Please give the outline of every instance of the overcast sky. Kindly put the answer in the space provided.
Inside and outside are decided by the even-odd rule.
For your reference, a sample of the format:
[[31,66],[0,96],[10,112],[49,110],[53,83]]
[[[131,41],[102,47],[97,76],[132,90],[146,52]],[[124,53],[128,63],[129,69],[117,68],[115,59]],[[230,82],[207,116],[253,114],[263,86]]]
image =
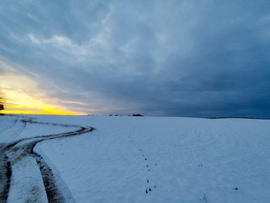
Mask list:
[[[37,84],[38,90],[54,101],[70,110],[92,114],[127,114],[138,113],[150,116],[237,117],[270,117],[270,0],[165,0],[56,0],[7,0],[0,0],[0,75],[17,74],[31,79]],[[24,91],[32,92],[30,88]]]

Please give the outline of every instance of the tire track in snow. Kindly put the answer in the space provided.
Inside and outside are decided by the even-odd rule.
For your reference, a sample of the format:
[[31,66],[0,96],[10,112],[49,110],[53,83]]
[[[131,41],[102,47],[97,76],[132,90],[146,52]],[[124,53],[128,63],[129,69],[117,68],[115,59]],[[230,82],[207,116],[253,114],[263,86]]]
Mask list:
[[[46,123],[34,121],[31,119],[24,119],[20,121],[25,125],[29,124],[35,124],[55,126],[68,127],[75,127],[80,129],[63,133],[62,133],[31,137],[32,138],[24,138],[5,145],[1,144],[0,153],[0,202],[5,202],[8,200],[8,196],[11,185],[12,173],[12,166],[27,157],[31,157],[35,159],[36,163],[33,167],[37,167],[40,172],[43,182],[44,187],[46,191],[48,202],[71,202],[73,199],[68,189],[61,185],[60,189],[57,180],[61,178],[56,176],[56,175],[40,154],[34,151],[35,146],[39,143],[45,141],[55,139],[59,139],[68,137],[75,136],[91,132],[96,129],[92,127],[85,127],[74,125],[69,125],[53,123]],[[29,196],[35,196],[34,192],[33,194],[29,194]],[[35,186],[36,189],[39,186]]]
[[3,202],[7,200],[8,196],[8,192],[10,185],[10,181],[12,173],[11,168],[11,164],[9,160],[8,162],[8,157],[6,156],[1,156],[0,163],[0,182],[1,180],[0,189],[0,202]]
[[[14,140],[22,133],[26,126],[26,123],[22,122],[17,118],[11,122],[7,123],[4,123],[5,127],[1,129],[1,134],[5,134],[8,139],[5,140],[5,142],[10,142]],[[4,132],[7,131],[9,132]]]
[[[2,132],[12,128],[17,124],[18,120],[17,118],[11,122],[10,123],[10,124],[4,126],[0,126],[3,128],[1,130]],[[0,121],[2,122],[1,119]]]

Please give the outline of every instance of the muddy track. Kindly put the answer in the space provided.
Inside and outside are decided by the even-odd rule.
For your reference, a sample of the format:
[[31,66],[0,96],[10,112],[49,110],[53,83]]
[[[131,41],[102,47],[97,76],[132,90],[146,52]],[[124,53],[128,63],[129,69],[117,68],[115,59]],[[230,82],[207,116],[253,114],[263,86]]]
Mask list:
[[2,184],[0,186],[0,202],[3,202],[7,200],[8,196],[8,191],[9,191],[11,175],[12,175],[11,164],[9,160],[8,162],[8,157],[4,155],[5,156],[1,157],[0,164],[0,180]]
[[57,180],[61,177],[57,177],[49,165],[41,155],[34,151],[35,146],[39,143],[45,141],[55,139],[59,139],[68,137],[75,136],[91,132],[96,129],[92,127],[85,127],[74,125],[70,125],[51,123],[36,122],[36,121],[24,119],[20,121],[26,125],[32,124],[45,125],[51,126],[72,127],[79,128],[78,130],[62,133],[31,137],[32,138],[24,138],[10,143],[4,144],[0,144],[0,202],[7,202],[8,198],[9,191],[11,186],[12,170],[13,165],[17,163],[27,157],[35,158],[36,164],[34,167],[37,167],[42,177],[44,188],[45,188],[48,202],[72,202],[72,197],[68,189],[69,188],[63,188],[63,184],[60,189]]

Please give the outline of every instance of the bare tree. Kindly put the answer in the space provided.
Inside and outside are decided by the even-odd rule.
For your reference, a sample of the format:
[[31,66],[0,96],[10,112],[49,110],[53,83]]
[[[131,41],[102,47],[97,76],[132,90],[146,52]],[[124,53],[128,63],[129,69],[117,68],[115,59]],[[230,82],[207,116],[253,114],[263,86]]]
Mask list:
[[4,109],[4,105],[5,101],[4,94],[3,95],[2,91],[0,91],[0,111]]

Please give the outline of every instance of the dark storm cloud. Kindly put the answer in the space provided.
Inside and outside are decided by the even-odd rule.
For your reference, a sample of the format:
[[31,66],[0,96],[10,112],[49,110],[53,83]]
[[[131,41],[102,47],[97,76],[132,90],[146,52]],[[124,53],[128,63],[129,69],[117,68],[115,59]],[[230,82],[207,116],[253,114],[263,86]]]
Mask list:
[[4,61],[17,64],[22,74],[28,74],[35,78],[43,89],[47,90],[49,96],[58,98],[60,103],[76,110],[79,109],[90,113],[94,111],[103,114],[115,113],[126,114],[138,112],[148,115],[195,116],[209,117],[214,116],[233,116],[270,117],[270,45],[270,3],[266,1],[199,1],[105,1],[38,1],[24,0],[16,4],[12,1],[3,2],[0,8],[0,40],[1,57]]

